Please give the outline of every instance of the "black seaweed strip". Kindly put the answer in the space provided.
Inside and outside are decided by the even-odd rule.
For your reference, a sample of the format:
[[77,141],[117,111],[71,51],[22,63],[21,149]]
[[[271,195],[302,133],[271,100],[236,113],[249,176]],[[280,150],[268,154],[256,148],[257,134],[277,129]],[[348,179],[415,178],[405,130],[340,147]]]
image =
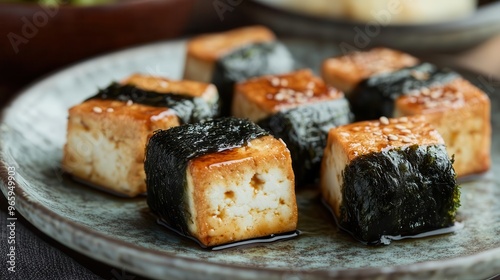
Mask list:
[[413,145],[408,147],[387,150],[360,156],[351,161],[342,173],[344,181],[343,188],[343,199],[339,223],[344,228],[348,229],[356,238],[371,244],[378,244],[383,235],[413,235],[424,232],[453,225],[457,209],[460,204],[460,193],[452,163],[448,156],[444,145],[437,145],[423,146]]
[[292,71],[294,63],[291,55],[286,47],[282,44],[278,42],[267,42],[265,43],[253,44],[242,47],[224,56],[216,62],[212,79],[212,83],[215,84],[219,91],[221,103],[221,115],[229,117],[233,98],[233,92],[235,83],[254,77],[271,74],[279,74]]
[[152,91],[143,90],[131,85],[121,85],[117,83],[113,83],[106,88],[100,89],[98,93],[87,100],[96,99],[115,100],[125,102],[130,101],[145,105],[157,107],[165,107],[176,111],[178,118],[184,123],[190,123],[203,121],[214,117],[217,113],[217,105],[212,106],[200,98],[195,98],[186,94],[170,93],[160,93]]
[[286,144],[291,153],[293,167],[297,186],[309,183],[314,183],[319,176],[320,165],[327,139],[328,133],[331,128],[352,122],[353,117],[346,99],[345,98],[333,100],[300,106],[287,111],[279,112],[265,119],[261,120],[258,124],[265,129],[269,130],[276,138],[281,138]]
[[460,75],[448,69],[440,69],[436,66],[429,63],[423,63],[415,66],[406,68],[393,72],[385,73],[373,76],[361,82],[348,97],[351,104],[353,112],[356,118],[356,121],[376,119],[382,116],[390,117],[393,115],[395,99],[403,95],[409,94],[413,91],[439,84],[446,84],[459,77]]

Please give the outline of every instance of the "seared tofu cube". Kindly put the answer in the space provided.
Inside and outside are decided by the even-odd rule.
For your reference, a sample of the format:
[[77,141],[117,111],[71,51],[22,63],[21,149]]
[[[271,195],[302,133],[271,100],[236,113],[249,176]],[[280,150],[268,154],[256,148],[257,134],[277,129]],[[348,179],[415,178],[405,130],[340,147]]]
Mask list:
[[267,129],[276,137],[284,140],[291,152],[293,167],[298,185],[312,184],[319,176],[320,164],[328,132],[333,127],[349,123],[352,118],[348,103],[342,92],[333,88],[326,86],[320,78],[314,76],[310,70],[307,69],[281,75],[272,75],[255,78],[237,84],[236,88],[232,114],[238,117],[247,118],[257,123],[262,127]]
[[332,210],[339,226],[361,241],[370,244],[380,244],[392,236],[409,236],[454,225],[456,212],[459,205],[460,195],[451,161],[447,154],[443,139],[431,124],[425,123],[425,116],[420,117],[388,119],[383,117],[376,121],[360,122],[334,128],[330,130],[322,164],[321,177],[321,192],[326,203]]
[[278,112],[314,103],[325,102],[331,100],[339,100],[344,98],[343,93],[335,88],[326,86],[324,82],[313,74],[311,70],[307,69],[302,69],[293,72],[276,75],[268,75],[254,78],[238,83],[235,88],[235,94],[232,106],[232,115],[236,117],[247,118],[253,122],[257,122],[270,116]]
[[294,231],[297,224],[297,208],[294,187],[294,176],[292,171],[290,154],[284,143],[267,134],[263,129],[248,121],[229,118],[189,125],[185,125],[155,133],[148,143],[145,164],[148,194],[148,204],[154,213],[170,227],[183,235],[193,237],[205,248],[269,235]]
[[419,65],[384,74],[371,77],[359,84],[349,97],[352,108],[357,120],[377,119],[381,116],[396,117],[423,114],[428,115],[428,121],[432,123],[444,138],[450,156],[454,155],[454,166],[458,177],[485,172],[491,165],[490,153],[491,139],[490,102],[486,94],[462,78],[456,73],[447,69],[441,69],[429,63],[424,63]]
[[216,62],[223,57],[240,48],[248,45],[262,43],[272,42],[276,39],[274,33],[266,27],[260,26],[251,26],[218,33],[200,35],[188,41],[186,62],[184,72],[184,78],[190,80],[194,80],[208,83],[212,81],[212,76],[215,70]]
[[389,73],[385,73],[374,76],[362,81],[348,97],[353,112],[357,121],[377,119],[382,116],[393,117],[395,105],[395,100],[402,96],[427,87],[447,84],[460,77],[460,75],[449,69],[441,69],[434,65],[429,63],[423,63],[418,65]]
[[221,96],[221,116],[229,116],[233,97],[234,83],[253,77],[269,74],[276,74],[291,71],[294,64],[292,57],[285,46],[276,41],[274,34],[267,28],[260,26],[253,26],[236,29],[221,33],[202,35],[190,40],[187,47],[187,56],[184,75],[184,79],[196,80],[204,82],[210,82],[216,85]]
[[462,78],[458,78],[447,84],[423,88],[399,97],[396,101],[394,116],[410,116],[424,114],[429,122],[437,129],[444,139],[450,157],[454,155],[454,168],[458,176],[462,176],[480,173],[487,171],[491,165],[490,151],[491,145],[490,101],[487,95],[469,82]]
[[326,83],[343,91],[348,95],[361,81],[375,75],[390,72],[404,68],[413,66],[418,63],[418,59],[408,54],[399,51],[386,48],[375,48],[365,52],[357,51],[341,56],[327,59],[323,62],[322,69],[322,76]]
[[[183,123],[178,112],[166,107],[146,105],[132,101],[133,97],[125,102],[126,94],[121,94],[118,99],[94,97],[69,109],[69,116],[67,129],[67,142],[64,148],[62,164],[64,170],[79,179],[113,193],[125,196],[135,196],[146,192],[145,175],[143,165],[146,142],[153,132],[159,129],[167,129]],[[195,82],[183,81],[175,81],[162,78],[138,75],[133,75],[124,81],[122,85],[133,86],[131,91],[140,92],[135,88],[143,90],[154,90],[157,95],[180,93],[184,95],[188,94],[206,104],[217,104],[218,95],[216,89],[213,85]],[[121,90],[121,85],[114,85],[112,90]]]

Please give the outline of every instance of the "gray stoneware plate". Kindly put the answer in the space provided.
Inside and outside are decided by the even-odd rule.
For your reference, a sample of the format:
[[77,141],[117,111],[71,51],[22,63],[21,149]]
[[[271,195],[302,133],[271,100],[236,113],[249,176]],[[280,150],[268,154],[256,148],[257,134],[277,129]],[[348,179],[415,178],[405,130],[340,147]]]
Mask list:
[[[482,86],[492,90],[494,137],[493,151],[494,165],[490,172],[463,185],[459,217],[465,227],[455,233],[431,238],[397,241],[388,246],[368,247],[357,242],[337,228],[328,212],[321,204],[317,193],[310,191],[298,192],[300,236],[295,239],[257,246],[216,251],[203,250],[194,243],[178,236],[158,225],[149,212],[144,198],[127,199],[115,197],[75,182],[62,175],[59,167],[65,140],[67,109],[95,93],[97,89],[135,72],[139,72],[181,78],[186,41],[174,41],[148,45],[111,54],[78,64],[40,81],[20,94],[4,112],[1,127],[0,145],[1,155],[2,192],[6,195],[7,167],[15,167],[16,197],[17,211],[39,229],[67,246],[100,261],[150,278],[185,279],[311,279],[335,278],[378,279],[411,278],[436,279],[448,278],[465,279],[485,279],[500,272],[500,179],[500,92],[497,84],[484,77]],[[299,63],[317,69],[322,59],[338,52],[334,45],[302,40],[286,40]]]

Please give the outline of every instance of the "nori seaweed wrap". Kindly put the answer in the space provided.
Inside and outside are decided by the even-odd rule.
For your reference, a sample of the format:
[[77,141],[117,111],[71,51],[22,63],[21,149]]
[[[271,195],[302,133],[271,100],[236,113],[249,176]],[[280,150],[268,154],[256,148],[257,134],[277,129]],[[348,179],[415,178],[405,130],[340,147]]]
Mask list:
[[453,167],[442,138],[432,126],[419,118],[381,119],[381,121],[362,122],[336,128],[330,131],[322,167],[321,186],[323,197],[328,205],[332,209],[339,227],[349,232],[357,239],[365,243],[373,245],[384,243],[396,236],[410,236],[454,226],[457,209],[460,205],[460,193]]
[[307,104],[288,110],[279,112],[269,117],[258,122],[260,126],[270,131],[272,135],[283,140],[291,152],[292,158],[292,163],[296,179],[297,185],[303,185],[312,184],[318,179],[321,161],[329,130],[334,127],[347,124],[352,121],[352,115],[350,111],[349,104],[345,98],[341,98],[317,103]]
[[363,81],[358,85],[348,97],[354,114],[357,121],[377,119],[382,116],[391,117],[394,115],[395,101],[398,97],[416,92],[423,88],[427,88],[439,84],[447,84],[460,76],[456,73],[448,69],[440,69],[429,63],[423,63],[415,66],[406,68],[393,72],[374,75]]
[[221,97],[221,116],[229,116],[231,111],[231,106],[233,98],[233,92],[235,83],[254,77],[271,74],[276,74],[285,73],[293,70],[294,66],[294,62],[292,57],[287,48],[282,43],[275,41],[247,45],[224,56],[217,61],[215,67],[211,82],[217,86]]
[[349,163],[342,173],[344,182],[343,203],[338,221],[340,226],[347,229],[358,239],[371,244],[380,244],[382,236],[407,236],[453,226],[455,221],[456,210],[459,204],[459,194],[453,169],[444,145],[421,146],[415,145],[360,156]]
[[171,93],[160,93],[142,89],[133,85],[113,83],[101,90],[95,95],[87,100],[93,99],[114,100],[125,102],[132,101],[132,102],[155,107],[165,107],[174,110],[182,123],[191,123],[203,121],[212,118],[218,114],[218,103],[210,104],[201,98],[187,94]]

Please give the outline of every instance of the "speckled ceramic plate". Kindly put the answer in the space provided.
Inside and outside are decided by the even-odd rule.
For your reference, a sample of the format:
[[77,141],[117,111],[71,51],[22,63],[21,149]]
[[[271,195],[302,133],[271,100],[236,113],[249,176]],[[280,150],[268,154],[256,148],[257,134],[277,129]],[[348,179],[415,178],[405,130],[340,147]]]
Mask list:
[[[290,279],[351,278],[362,279],[411,278],[436,279],[449,278],[478,279],[490,277],[500,272],[500,141],[500,92],[493,92],[498,85],[485,78],[470,76],[492,91],[494,138],[493,151],[494,167],[488,174],[463,184],[459,217],[465,228],[452,234],[429,238],[393,242],[390,246],[370,247],[362,245],[338,229],[327,211],[321,204],[317,194],[312,191],[298,192],[300,237],[291,240],[256,246],[218,251],[207,251],[159,226],[149,212],[144,198],[128,199],[115,197],[74,182],[61,174],[59,167],[65,138],[67,109],[95,93],[97,88],[135,72],[155,74],[179,78],[182,72],[184,52],[184,41],[174,41],[145,46],[108,55],[76,65],[43,80],[24,91],[4,112],[1,127],[1,173],[5,184],[8,166],[15,168],[16,206],[19,213],[41,230],[64,244],[97,260],[153,278],[246,279]],[[322,59],[338,51],[334,45],[300,40],[288,40],[288,44],[299,63],[317,69]],[[2,192],[6,195],[6,186],[2,183]]]

